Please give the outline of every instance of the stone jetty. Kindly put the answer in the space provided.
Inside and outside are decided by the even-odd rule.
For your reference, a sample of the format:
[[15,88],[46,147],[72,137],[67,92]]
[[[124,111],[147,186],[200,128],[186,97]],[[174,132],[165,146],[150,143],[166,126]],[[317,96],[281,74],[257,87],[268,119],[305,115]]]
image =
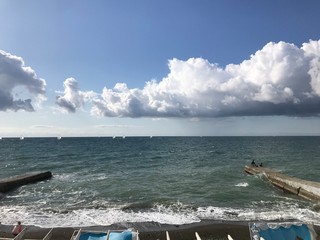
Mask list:
[[5,193],[15,189],[21,186],[32,183],[49,179],[52,177],[52,173],[49,171],[45,172],[34,172],[28,173],[21,175],[15,176],[0,180],[0,193]]
[[320,199],[320,183],[311,181],[304,180],[294,177],[289,176],[272,170],[268,168],[263,167],[249,166],[245,166],[244,171],[249,174],[253,175],[258,174],[262,174],[274,185],[280,188],[284,191],[292,193],[301,197],[305,199],[319,201]]

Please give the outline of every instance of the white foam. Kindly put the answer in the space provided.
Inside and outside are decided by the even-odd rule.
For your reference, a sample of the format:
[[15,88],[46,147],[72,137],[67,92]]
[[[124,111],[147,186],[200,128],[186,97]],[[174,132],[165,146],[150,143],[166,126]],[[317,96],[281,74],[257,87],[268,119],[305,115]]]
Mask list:
[[66,173],[64,174],[56,174],[54,175],[54,179],[60,181],[65,182],[63,181],[69,182],[76,178],[79,175],[76,173],[70,173],[66,174]]
[[239,183],[234,186],[238,187],[247,187],[250,185],[246,182],[241,182],[243,183]]
[[64,214],[49,212],[43,213],[43,212],[27,209],[23,207],[9,210],[4,207],[0,208],[1,219],[3,224],[14,224],[17,220],[21,221],[25,224],[43,227],[73,227],[84,226],[107,225],[120,222],[145,222],[152,221],[161,223],[176,224],[183,224],[201,221],[197,217],[183,213],[174,213],[176,214],[161,212],[135,212],[131,211],[129,212],[118,209],[110,209],[106,210],[96,209],[84,209],[68,212]]
[[[119,206],[96,208],[82,208],[74,210],[67,210],[41,209],[34,206],[4,206],[0,207],[1,222],[4,224],[13,224],[19,220],[28,225],[33,225],[43,227],[76,227],[102,225],[109,225],[121,222],[157,222],[163,224],[187,224],[201,221],[201,219],[220,220],[263,220],[296,219],[301,221],[316,222],[320,222],[320,214],[311,210],[299,208],[296,204],[282,203],[272,209],[266,208],[262,209],[258,206],[268,205],[268,202],[260,202],[245,209],[236,208],[216,207],[212,206],[206,207],[199,207],[195,209],[177,202],[177,203],[167,206],[160,204],[147,211],[140,211],[124,210]],[[98,203],[102,206],[109,205],[106,203]]]

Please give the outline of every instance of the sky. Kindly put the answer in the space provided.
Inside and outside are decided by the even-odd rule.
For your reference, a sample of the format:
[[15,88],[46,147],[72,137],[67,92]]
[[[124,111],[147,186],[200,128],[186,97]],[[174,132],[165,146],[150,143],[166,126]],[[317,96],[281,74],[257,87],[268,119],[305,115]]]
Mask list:
[[272,0],[268,1],[236,0],[74,0],[0,0],[0,137],[113,136],[253,136],[320,135],[320,17],[318,13],[320,2],[316,0]]

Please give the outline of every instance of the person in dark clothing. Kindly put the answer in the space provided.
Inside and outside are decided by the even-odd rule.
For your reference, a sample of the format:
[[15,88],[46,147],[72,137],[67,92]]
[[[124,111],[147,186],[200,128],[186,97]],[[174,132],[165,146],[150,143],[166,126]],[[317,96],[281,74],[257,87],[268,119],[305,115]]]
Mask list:
[[252,166],[257,167],[257,165],[254,160],[252,160],[251,165]]

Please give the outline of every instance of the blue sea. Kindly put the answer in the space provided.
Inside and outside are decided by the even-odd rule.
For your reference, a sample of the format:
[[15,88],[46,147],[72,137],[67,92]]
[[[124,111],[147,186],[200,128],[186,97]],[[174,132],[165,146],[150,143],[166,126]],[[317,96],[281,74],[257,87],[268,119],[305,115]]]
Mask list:
[[0,196],[0,220],[2,224],[14,224],[18,219],[25,224],[49,227],[66,227],[108,225],[121,222],[153,222],[167,224],[186,224],[209,220],[255,221],[260,220],[296,220],[312,222],[320,222],[320,203],[310,202],[284,192],[273,186],[262,176],[247,175],[244,171],[244,166],[250,164],[252,160],[274,170],[303,179],[320,182],[320,137],[125,137],[105,137],[93,138],[27,138],[21,140],[17,138],[1,138],[0,143],[0,179],[33,171],[52,171],[53,179],[24,186]]

